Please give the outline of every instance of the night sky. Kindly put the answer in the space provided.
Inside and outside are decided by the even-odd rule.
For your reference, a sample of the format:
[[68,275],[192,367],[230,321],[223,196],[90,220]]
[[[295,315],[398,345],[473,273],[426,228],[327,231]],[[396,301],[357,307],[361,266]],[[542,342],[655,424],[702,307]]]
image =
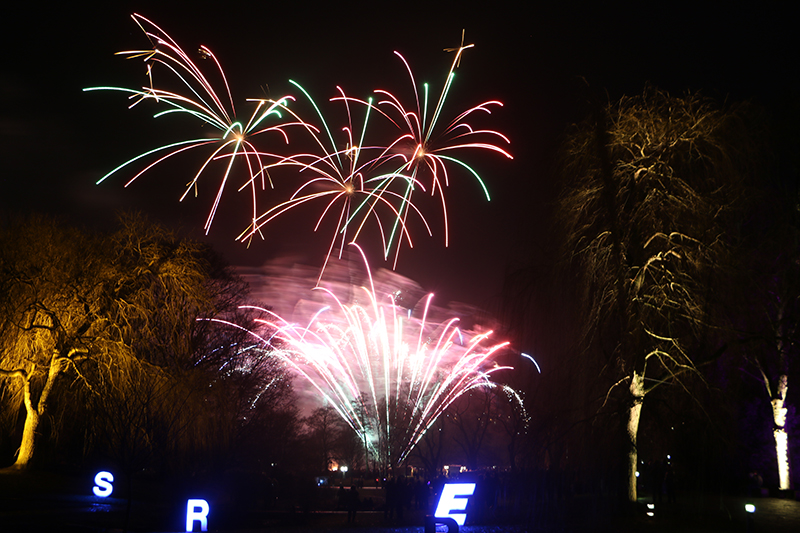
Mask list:
[[[716,10],[693,3],[662,3],[661,7],[586,8],[580,3],[558,9],[521,7],[523,2],[360,3],[332,2],[320,9],[316,3],[242,2],[109,2],[102,8],[22,2],[3,9],[3,68],[0,77],[0,188],[0,210],[51,212],[85,225],[108,225],[118,210],[140,210],[221,250],[232,264],[255,266],[287,255],[312,266],[322,261],[328,236],[313,237],[314,212],[298,212],[267,228],[267,237],[247,249],[233,240],[248,222],[240,217],[250,200],[232,190],[223,197],[223,206],[207,238],[201,231],[211,200],[209,196],[177,202],[199,163],[190,157],[153,170],[126,189],[121,186],[132,174],[120,173],[97,187],[95,180],[124,161],[164,142],[192,137],[194,133],[142,109],[129,110],[121,93],[84,93],[81,88],[102,85],[137,87],[145,83],[143,64],[113,55],[116,51],[147,47],[147,40],[128,15],[135,11],[155,22],[190,52],[205,44],[222,62],[241,115],[247,115],[244,98],[282,95],[291,91],[288,79],[300,81],[321,103],[334,95],[337,84],[354,96],[366,97],[372,89],[380,87],[411,96],[408,79],[393,50],[403,53],[419,80],[440,88],[453,57],[442,50],[459,44],[462,28],[475,48],[466,51],[448,102],[451,117],[467,107],[494,98],[504,103],[485,124],[510,136],[513,162],[494,154],[467,155],[489,187],[493,199],[488,204],[471,176],[453,174],[448,194],[451,244],[445,250],[440,218],[431,215],[434,237],[418,234],[414,248],[402,251],[398,271],[444,299],[485,306],[497,294],[507,265],[532,257],[542,239],[554,193],[553,164],[555,153],[566,127],[586,116],[594,101],[640,93],[647,82],[676,94],[696,89],[718,99],[751,99],[766,109],[777,131],[790,131],[798,113],[798,43],[792,15],[756,3],[735,11],[720,2]],[[375,249],[368,250],[374,267],[382,266]],[[205,192],[217,191],[210,173]]]

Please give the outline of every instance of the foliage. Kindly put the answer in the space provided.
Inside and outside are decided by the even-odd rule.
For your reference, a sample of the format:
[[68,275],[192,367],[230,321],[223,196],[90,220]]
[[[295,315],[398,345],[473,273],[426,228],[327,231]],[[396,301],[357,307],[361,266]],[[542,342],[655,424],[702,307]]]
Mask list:
[[[128,470],[149,466],[177,468],[182,461],[204,458],[226,446],[246,427],[245,416],[257,401],[253,396],[276,399],[266,383],[284,381],[275,396],[289,392],[285,371],[271,363],[267,354],[248,355],[210,324],[196,319],[233,313],[247,289],[208,249],[135,216],[122,217],[119,229],[110,235],[88,233],[40,216],[5,221],[0,231],[0,284],[4,288],[0,309],[0,343],[2,351],[0,395],[5,421],[13,423],[24,412],[23,445],[14,466],[24,469],[32,455],[40,419],[80,420],[82,415],[87,449],[105,450]],[[60,399],[55,411],[46,404],[51,397]]]

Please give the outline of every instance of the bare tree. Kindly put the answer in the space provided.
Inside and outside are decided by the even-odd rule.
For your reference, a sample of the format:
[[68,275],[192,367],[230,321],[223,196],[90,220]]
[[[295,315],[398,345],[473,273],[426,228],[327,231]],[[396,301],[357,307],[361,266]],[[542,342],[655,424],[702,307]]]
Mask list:
[[413,456],[421,461],[424,467],[426,475],[431,480],[440,473],[444,463],[444,459],[445,443],[447,434],[446,427],[446,417],[439,417],[433,425],[428,430],[423,437],[419,444],[414,450]]
[[686,374],[698,374],[698,359],[712,356],[708,334],[714,311],[715,295],[728,262],[731,219],[739,205],[744,182],[753,168],[753,146],[741,107],[718,108],[713,102],[695,94],[676,98],[650,87],[640,97],[626,97],[603,108],[593,119],[579,124],[567,139],[562,155],[564,182],[557,213],[565,231],[566,250],[582,271],[586,320],[583,344],[603,354],[604,374],[614,382],[606,397],[621,400],[627,441],[627,496],[636,501],[637,438],[642,407],[646,395],[656,387],[669,383],[685,386]]
[[455,428],[453,439],[463,452],[466,460],[466,466],[471,470],[476,470],[479,465],[480,456],[485,444],[497,410],[495,393],[490,387],[480,387],[465,394],[450,406],[446,414],[448,420]]
[[339,415],[332,406],[328,405],[316,409],[307,417],[302,420],[309,432],[308,436],[314,449],[315,454],[319,459],[319,463],[321,471],[327,471],[334,461],[336,455],[335,446],[340,434],[343,430]]
[[798,360],[798,352],[800,348],[798,324],[800,317],[800,202],[800,195],[796,189],[782,186],[766,196],[757,217],[759,225],[751,237],[753,242],[744,270],[748,273],[742,283],[746,288],[740,313],[742,319],[739,326],[742,331],[745,356],[757,371],[757,378],[761,383],[771,406],[774,442],[777,462],[778,486],[782,491],[792,488],[789,433],[787,427],[789,379]]

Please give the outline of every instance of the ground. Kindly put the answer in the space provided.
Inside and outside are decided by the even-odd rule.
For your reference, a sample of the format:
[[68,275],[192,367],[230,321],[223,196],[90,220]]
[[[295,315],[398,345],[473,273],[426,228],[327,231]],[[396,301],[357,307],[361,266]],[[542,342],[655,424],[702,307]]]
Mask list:
[[[682,533],[745,532],[787,533],[800,531],[800,504],[790,493],[781,498],[764,496],[752,499],[695,493],[679,494],[676,503],[657,503],[653,517],[647,517],[649,499],[643,497],[637,505],[624,509],[611,502],[582,497],[536,505],[524,520],[505,521],[500,510],[490,512],[461,528],[461,533],[508,533],[564,531],[585,532],[678,532]],[[21,532],[59,531],[64,532],[108,532],[124,530],[128,501],[112,497],[104,499],[91,495],[91,478],[35,473],[26,475],[10,474],[0,475],[0,522],[2,531]],[[402,521],[386,517],[380,509],[358,511],[355,524],[347,524],[347,513],[330,508],[320,512],[305,512],[300,508],[267,510],[255,508],[244,510],[233,502],[213,504],[209,519],[209,531],[289,533],[356,531],[360,533],[423,533],[425,511],[408,511]],[[176,488],[171,498],[153,486],[146,491],[148,497],[132,501],[128,529],[133,532],[184,531],[186,498],[198,496]],[[745,513],[745,503],[752,503],[757,507],[754,514]]]

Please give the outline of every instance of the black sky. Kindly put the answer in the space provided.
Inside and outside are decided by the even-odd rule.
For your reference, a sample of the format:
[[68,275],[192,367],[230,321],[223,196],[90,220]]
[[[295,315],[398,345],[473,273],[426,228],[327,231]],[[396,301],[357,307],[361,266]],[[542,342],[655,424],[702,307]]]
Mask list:
[[471,157],[494,197],[488,204],[469,176],[456,176],[450,190],[451,246],[445,251],[441,229],[434,226],[434,238],[418,237],[415,249],[402,252],[398,271],[447,298],[484,305],[498,292],[507,263],[534,255],[553,195],[553,156],[566,126],[586,116],[593,100],[640,93],[647,82],[675,93],[698,90],[720,99],[753,99],[772,115],[776,131],[792,131],[797,112],[798,41],[789,12],[760,2],[733,9],[726,4],[664,3],[657,7],[610,7],[579,3],[554,8],[524,6],[524,2],[411,2],[331,3],[325,9],[312,2],[126,2],[48,7],[30,2],[4,8],[3,67],[0,77],[0,210],[35,211],[58,214],[84,224],[108,224],[119,209],[140,210],[212,243],[235,264],[257,265],[289,253],[311,264],[320,261],[325,240],[310,238],[313,220],[301,216],[277,223],[266,241],[246,249],[232,241],[242,228],[234,206],[222,211],[207,238],[200,231],[209,205],[206,199],[177,201],[194,170],[175,165],[144,176],[129,189],[122,189],[122,174],[97,187],[93,182],[123,161],[156,146],[162,138],[179,140],[188,134],[154,125],[150,112],[127,110],[123,96],[81,92],[84,87],[103,85],[137,86],[144,82],[142,65],[113,56],[116,51],[146,46],[143,35],[128,15],[136,11],[156,22],[189,51],[206,44],[222,62],[236,99],[289,93],[288,78],[302,82],[320,101],[334,95],[336,84],[361,97],[380,85],[407,91],[407,79],[392,51],[404,53],[420,79],[439,87],[452,58],[441,50],[458,44],[462,28],[475,48],[466,52],[450,100],[454,111],[494,98],[506,105],[492,116],[492,125],[510,136],[514,162],[490,155]]

